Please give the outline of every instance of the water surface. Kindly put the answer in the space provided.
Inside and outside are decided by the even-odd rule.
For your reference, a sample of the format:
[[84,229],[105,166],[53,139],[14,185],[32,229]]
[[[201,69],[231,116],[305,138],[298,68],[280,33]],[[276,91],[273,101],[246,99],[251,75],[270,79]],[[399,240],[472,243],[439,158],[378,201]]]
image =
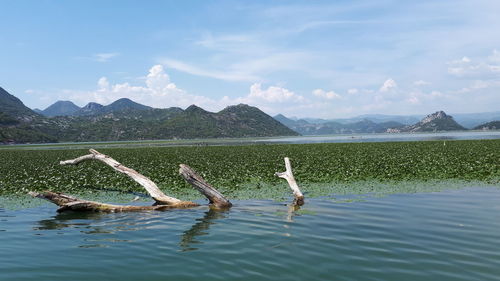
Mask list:
[[295,136],[291,137],[259,137],[237,138],[221,138],[199,139],[171,140],[150,140],[128,141],[77,142],[33,144],[0,145],[0,149],[74,149],[97,148],[141,147],[185,146],[241,145],[282,143],[293,144],[318,143],[340,143],[363,142],[381,142],[404,141],[455,140],[477,140],[500,139],[500,130],[493,130],[491,131],[458,131],[427,133],[378,133],[356,134],[320,135]]
[[499,280],[500,273],[500,188],[467,188],[433,193],[394,194],[381,197],[369,195],[331,196],[309,199],[303,207],[296,210],[282,202],[267,200],[253,200],[235,201],[234,208],[224,212],[210,210],[206,207],[158,212],[104,214],[90,213],[55,213],[56,207],[50,204],[22,210],[0,210],[0,280]]
[[404,141],[409,141],[454,140],[475,140],[496,139],[500,139],[500,131],[450,131],[452,132],[418,133],[384,133],[362,134],[321,135],[273,138],[269,138],[255,141],[261,142],[282,143],[292,143],[296,144],[313,143],[340,143],[363,142],[381,142]]

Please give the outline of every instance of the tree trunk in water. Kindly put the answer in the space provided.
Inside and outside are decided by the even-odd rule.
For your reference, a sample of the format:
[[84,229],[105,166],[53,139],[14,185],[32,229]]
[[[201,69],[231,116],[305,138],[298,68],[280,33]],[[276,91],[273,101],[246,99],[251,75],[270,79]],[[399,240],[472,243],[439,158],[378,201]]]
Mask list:
[[[88,160],[98,160],[110,166],[115,170],[119,172],[127,175],[146,189],[149,194],[156,202],[153,206],[126,206],[109,204],[79,199],[65,194],[46,191],[42,193],[34,192],[28,192],[31,196],[45,199],[59,206],[58,212],[69,210],[78,211],[113,212],[135,211],[158,210],[162,210],[174,208],[187,208],[199,206],[199,204],[189,201],[184,201],[166,195],[159,189],[155,183],[148,178],[134,170],[123,165],[112,158],[93,149],[90,149],[90,154],[73,159],[60,162],[61,165],[77,165],[82,162]],[[180,174],[198,190],[207,197],[211,205],[217,208],[228,208],[233,205],[219,192],[209,184],[204,181],[202,177],[197,174],[187,165],[181,164]]]

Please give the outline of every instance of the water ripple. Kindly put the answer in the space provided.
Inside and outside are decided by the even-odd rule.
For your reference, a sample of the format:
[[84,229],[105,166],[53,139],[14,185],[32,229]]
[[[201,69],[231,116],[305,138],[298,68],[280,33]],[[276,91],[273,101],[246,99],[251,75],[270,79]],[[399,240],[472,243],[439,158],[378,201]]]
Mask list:
[[55,209],[47,206],[17,211],[0,210],[0,280],[67,280],[69,275],[72,280],[102,279],[113,280],[332,280],[497,280],[500,275],[500,216],[499,212],[500,190],[492,188],[473,188],[436,193],[398,194],[380,198],[367,195],[361,201],[339,204],[328,198],[308,199],[307,204],[298,210],[283,203],[268,200],[236,201],[232,210],[221,212],[202,207],[186,210],[109,214],[87,213],[54,213]]

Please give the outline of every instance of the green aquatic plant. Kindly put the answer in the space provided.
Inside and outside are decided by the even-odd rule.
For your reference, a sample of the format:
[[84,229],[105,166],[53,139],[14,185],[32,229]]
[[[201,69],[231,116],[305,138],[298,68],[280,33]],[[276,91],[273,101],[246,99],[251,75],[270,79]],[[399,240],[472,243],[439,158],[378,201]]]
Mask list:
[[[293,164],[294,174],[306,197],[327,195],[333,192],[346,193],[360,191],[367,193],[378,192],[383,184],[388,184],[383,189],[391,192],[395,190],[418,191],[420,187],[413,185],[397,185],[406,182],[435,182],[452,180],[469,182],[473,181],[498,185],[500,177],[500,140],[476,140],[472,141],[448,141],[445,147],[441,141],[415,142],[366,143],[301,144],[254,145],[121,148],[99,149],[129,167],[135,169],[158,184],[160,188],[175,197],[190,198],[201,198],[178,174],[178,164],[187,163],[221,192],[232,198],[289,198],[289,188],[273,173],[283,170],[283,157],[290,157]],[[0,150],[0,195],[13,194],[23,194],[29,191],[51,190],[74,194],[106,191],[133,192],[143,192],[142,187],[104,165],[90,161],[76,166],[60,166],[59,161],[75,158],[88,152],[79,149],[19,150]]]

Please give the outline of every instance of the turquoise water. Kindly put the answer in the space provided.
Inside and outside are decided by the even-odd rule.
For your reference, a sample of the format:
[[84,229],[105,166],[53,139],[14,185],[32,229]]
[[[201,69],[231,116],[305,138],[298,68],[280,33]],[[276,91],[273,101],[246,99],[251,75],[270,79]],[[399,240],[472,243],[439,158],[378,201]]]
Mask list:
[[102,214],[92,213],[56,213],[56,206],[48,204],[32,208],[17,210],[0,208],[0,280],[326,280],[500,280],[500,188],[467,188],[433,193],[395,194],[384,196],[331,196],[308,199],[302,208],[295,210],[284,203],[268,200],[253,200],[235,201],[232,209],[222,212],[210,210],[206,207],[158,212]]

